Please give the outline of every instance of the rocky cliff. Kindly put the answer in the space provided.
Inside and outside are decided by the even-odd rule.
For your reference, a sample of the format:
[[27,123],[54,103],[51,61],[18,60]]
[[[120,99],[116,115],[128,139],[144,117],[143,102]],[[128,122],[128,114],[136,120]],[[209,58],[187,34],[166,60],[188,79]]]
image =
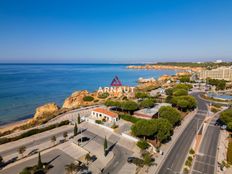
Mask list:
[[88,95],[90,93],[86,90],[82,90],[84,91],[78,91],[74,92],[71,96],[70,95],[67,99],[66,98],[62,107],[65,108],[76,108],[82,105],[83,103],[83,97]]
[[49,103],[44,105],[43,105],[37,108],[36,111],[35,115],[34,115],[33,119],[38,119],[43,118],[49,115],[51,115],[58,111],[59,109],[59,107],[54,103]]

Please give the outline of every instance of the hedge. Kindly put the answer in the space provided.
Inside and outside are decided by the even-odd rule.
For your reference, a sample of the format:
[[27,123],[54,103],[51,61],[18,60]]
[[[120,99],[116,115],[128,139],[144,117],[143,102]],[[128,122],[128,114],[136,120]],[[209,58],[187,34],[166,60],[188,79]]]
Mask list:
[[228,164],[232,165],[232,142],[230,142],[228,143],[227,156],[227,160]]

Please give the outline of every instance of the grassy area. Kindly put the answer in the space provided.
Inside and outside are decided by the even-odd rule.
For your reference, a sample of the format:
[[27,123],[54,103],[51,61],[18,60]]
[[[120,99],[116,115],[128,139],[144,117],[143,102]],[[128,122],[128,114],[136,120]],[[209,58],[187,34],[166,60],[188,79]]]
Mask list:
[[59,123],[53,124],[43,128],[37,129],[32,129],[21,134],[17,136],[9,138],[3,137],[5,138],[0,138],[0,144],[4,144],[9,142],[16,141],[20,139],[34,135],[40,133],[50,130],[52,130],[52,129],[66,125],[70,124],[69,123],[69,122],[70,121],[67,120],[63,121]]
[[137,118],[132,116],[128,114],[123,114],[119,116],[121,117],[120,118],[124,120],[128,121],[132,123],[135,123],[141,120],[142,120],[144,119]]
[[228,164],[232,165],[232,142],[231,140],[228,144],[227,155],[227,160]]

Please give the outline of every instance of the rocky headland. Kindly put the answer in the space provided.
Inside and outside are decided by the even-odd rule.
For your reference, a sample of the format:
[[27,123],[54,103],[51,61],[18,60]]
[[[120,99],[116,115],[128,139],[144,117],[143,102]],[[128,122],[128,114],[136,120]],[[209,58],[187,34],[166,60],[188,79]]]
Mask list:
[[203,67],[196,67],[184,66],[180,66],[164,65],[131,65],[126,67],[129,69],[143,69],[150,70],[154,69],[159,70],[159,69],[174,70],[183,70],[185,71],[190,70],[196,72],[200,71],[204,69]]

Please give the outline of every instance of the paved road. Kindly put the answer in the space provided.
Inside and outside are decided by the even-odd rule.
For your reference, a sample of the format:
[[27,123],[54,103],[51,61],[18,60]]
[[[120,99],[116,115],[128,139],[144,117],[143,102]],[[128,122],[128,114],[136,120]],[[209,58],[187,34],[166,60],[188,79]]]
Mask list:
[[176,142],[175,144],[169,153],[165,161],[158,172],[160,174],[174,174],[181,173],[181,170],[184,163],[190,147],[197,132],[197,131],[202,123],[207,113],[207,106],[205,101],[201,100],[198,96],[199,93],[193,93],[192,95],[197,99],[198,107],[198,111],[194,117],[187,126]]
[[[115,135],[112,134],[107,140],[108,144],[108,147],[113,147],[112,150],[114,154],[114,156],[113,158],[105,168],[103,173],[108,174],[108,173],[113,174],[117,174],[122,167],[127,161],[127,158],[132,155],[133,152],[128,150],[121,146],[117,145],[117,141],[119,140],[119,137]],[[83,132],[83,136],[89,137],[91,140],[97,142],[98,144],[102,144],[102,146],[103,148],[104,138],[100,137],[100,136],[93,133],[87,130]],[[113,145],[115,146],[112,146]]]
[[[60,150],[56,149],[49,152],[43,154],[42,152],[41,157],[41,158],[43,162],[50,162],[50,164],[54,166],[54,167],[49,170],[48,174],[65,174],[65,165],[69,164],[74,161],[74,159]],[[2,174],[16,174],[22,171],[25,167],[32,166],[36,164],[37,164],[38,158],[36,155],[35,157],[31,159],[18,164],[7,169],[2,170],[1,173]]]
[[219,126],[215,126],[214,124],[217,119],[218,119],[219,115],[217,115],[210,123],[205,133],[204,137],[200,146],[200,148],[199,152],[196,156],[193,166],[192,174],[202,174],[200,173],[208,174],[212,174],[216,173],[215,169],[217,148],[219,138],[220,130]]
[[[62,136],[63,138],[63,133],[62,129],[59,128],[57,131],[59,131],[52,134],[47,135],[49,136],[43,137],[38,139],[34,141],[26,141],[23,143],[21,143],[14,147],[3,151],[0,151],[1,156],[5,156],[16,153],[17,155],[19,147],[24,146],[27,148],[25,149],[33,148],[31,147],[36,147],[36,146],[45,142],[51,142],[51,138],[52,136],[56,136],[57,140],[61,138]],[[66,132],[69,134],[73,132],[73,128],[72,127]],[[37,134],[36,137],[38,138],[39,136],[39,134]],[[42,134],[44,134],[43,132]]]

